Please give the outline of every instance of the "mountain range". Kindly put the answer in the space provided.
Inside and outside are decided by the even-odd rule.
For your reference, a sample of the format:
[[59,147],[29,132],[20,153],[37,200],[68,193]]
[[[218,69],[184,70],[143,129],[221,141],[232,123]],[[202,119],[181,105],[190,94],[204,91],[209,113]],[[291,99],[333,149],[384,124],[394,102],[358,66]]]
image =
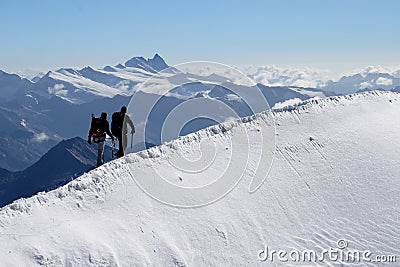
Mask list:
[[328,81],[325,85],[321,87],[323,90],[327,90],[335,92],[339,92],[342,94],[347,94],[362,91],[374,90],[378,89],[385,90],[398,90],[400,87],[400,78],[388,73],[377,73],[374,72],[370,73],[356,74],[349,76],[343,76],[337,82],[332,81]]
[[245,70],[250,73],[248,76],[256,82],[269,86],[290,86],[309,87],[321,89],[325,91],[332,92],[336,94],[345,94],[354,93],[361,90],[392,90],[400,85],[400,69],[390,69],[377,66],[370,66],[360,70],[354,71],[353,73],[344,75],[334,80],[327,78],[333,74],[326,70],[320,69],[302,68],[294,67],[288,68],[273,66],[264,66],[254,70]]
[[[111,98],[118,94],[129,96],[139,89],[138,85],[142,84],[155,74],[160,72],[167,77],[170,82],[179,84],[183,81],[190,81],[195,75],[169,66],[161,56],[155,54],[152,58],[134,57],[121,64],[95,69],[89,66],[80,69],[70,68],[63,68],[35,77],[31,81],[14,74],[9,74],[0,70],[0,102],[6,102],[29,94],[36,100],[57,96],[73,103],[86,103],[99,98],[106,97]],[[256,73],[247,75],[252,79],[260,84],[271,87],[300,87],[320,89],[326,92],[333,92],[337,94],[345,94],[352,93],[362,90],[374,90],[378,89],[391,90],[400,85],[400,71],[390,71],[379,68],[367,68],[355,74],[344,76],[335,81],[322,81],[317,72],[307,71],[291,71],[274,67],[261,67]],[[226,81],[226,77],[213,74],[201,77],[201,81],[219,83]]]
[[[143,96],[143,102],[151,101],[158,96],[146,92],[146,88],[142,88],[143,84],[150,86],[157,85],[161,88],[170,88],[169,93],[163,96],[148,123],[148,135],[143,145],[138,144],[134,149],[137,150],[161,143],[160,134],[163,121],[171,110],[180,103],[197,98],[203,98],[205,102],[217,100],[231,107],[241,116],[247,116],[252,114],[244,102],[229,90],[223,88],[236,85],[242,93],[248,90],[260,90],[268,100],[270,107],[294,98],[299,101],[314,97],[323,97],[333,95],[320,89],[285,86],[281,87],[277,86],[273,87],[258,84],[258,89],[253,86],[236,84],[227,78],[215,73],[201,75],[194,73],[180,71],[176,68],[169,67],[157,53],[153,58],[134,57],[123,64],[96,69],[89,67],[78,69],[65,68],[55,71],[51,71],[32,82],[13,74],[1,73],[0,91],[14,92],[7,94],[4,98],[0,96],[0,121],[4,127],[0,132],[0,167],[12,171],[19,171],[23,170],[38,160],[52,147],[63,139],[72,138],[78,136],[86,138],[90,119],[92,113],[97,116],[104,111],[110,114],[118,110],[124,105],[128,105],[132,95],[137,94]],[[216,123],[208,120],[199,119],[184,128],[182,134],[187,134]],[[138,113],[143,113],[140,109],[134,114],[135,124],[140,125],[144,123],[145,118]],[[164,71],[155,76],[155,72]],[[152,77],[151,84],[147,81]],[[15,91],[9,90],[14,87]]]

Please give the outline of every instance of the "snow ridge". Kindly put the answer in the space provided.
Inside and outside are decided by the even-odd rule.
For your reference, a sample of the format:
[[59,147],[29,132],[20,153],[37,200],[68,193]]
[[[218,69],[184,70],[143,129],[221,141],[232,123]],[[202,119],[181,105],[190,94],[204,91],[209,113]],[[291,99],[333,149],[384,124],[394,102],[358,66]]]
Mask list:
[[[156,147],[112,161],[51,192],[39,194],[31,198],[18,200],[0,210],[0,256],[5,264],[20,266],[52,265],[143,266],[222,266],[266,266],[256,258],[258,252],[266,244],[271,249],[321,250],[336,246],[337,239],[347,239],[350,249],[369,250],[375,254],[400,254],[400,225],[398,220],[400,195],[400,187],[398,181],[400,159],[398,155],[400,144],[396,142],[400,128],[400,93],[376,91],[337,97],[310,100],[294,106],[211,127]],[[268,179],[255,193],[249,194],[247,190],[254,162],[249,162],[250,168],[235,189],[219,201],[205,207],[193,209],[180,209],[159,203],[139,189],[134,178],[145,175],[152,180],[150,169],[159,168],[175,183],[187,185],[187,176],[165,165],[167,158],[180,154],[189,159],[194,159],[200,155],[198,145],[203,142],[224,148],[235,138],[241,142],[249,137],[252,146],[259,146],[255,133],[260,129],[271,127],[263,123],[274,117],[276,125],[276,157]],[[337,263],[327,261],[326,265],[333,266]],[[243,136],[242,128],[246,128],[248,134]],[[200,180],[209,178],[199,174]],[[229,155],[229,150],[222,157]]]
[[304,111],[308,110],[313,107],[319,107],[323,108],[324,106],[331,105],[341,105],[350,104],[354,101],[362,99],[374,100],[377,97],[382,97],[387,98],[389,102],[394,101],[400,101],[400,93],[396,92],[376,90],[368,91],[340,96],[334,96],[323,98],[314,98],[308,99],[296,104],[283,107],[284,108],[273,109],[274,114],[276,115],[283,112]]
[[259,120],[267,122],[271,122],[271,115],[274,119],[278,119],[285,114],[295,114],[308,113],[312,110],[318,109],[322,110],[328,107],[350,105],[356,101],[370,101],[372,102],[378,98],[383,98],[390,102],[400,102],[400,93],[387,91],[376,90],[342,96],[336,96],[319,99],[309,99],[297,104],[279,109],[275,109],[271,112],[267,111],[233,121],[211,126],[197,132],[182,136],[175,140],[135,153],[130,154],[125,158],[112,161],[72,181],[67,185],[47,193],[39,193],[39,195],[31,198],[18,200],[11,204],[0,209],[0,215],[7,214],[11,217],[22,211],[28,213],[33,203],[41,204],[48,202],[38,200],[51,199],[49,195],[66,197],[68,192],[81,191],[86,189],[90,189],[95,192],[101,192],[107,184],[100,181],[100,177],[107,177],[108,170],[119,169],[123,169],[124,163],[128,163],[139,162],[144,159],[157,158],[164,154],[166,150],[178,150],[184,146],[194,142],[199,143],[204,139],[208,139],[212,137],[220,138],[231,134],[232,129],[244,124],[250,124],[257,125]]

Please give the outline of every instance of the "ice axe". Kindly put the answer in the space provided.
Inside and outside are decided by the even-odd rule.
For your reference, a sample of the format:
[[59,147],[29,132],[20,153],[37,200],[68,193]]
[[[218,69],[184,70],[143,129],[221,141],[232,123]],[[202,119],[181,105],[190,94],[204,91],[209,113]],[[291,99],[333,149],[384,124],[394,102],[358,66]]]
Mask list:
[[112,138],[111,143],[111,145],[112,159],[114,159],[114,154],[115,142]]

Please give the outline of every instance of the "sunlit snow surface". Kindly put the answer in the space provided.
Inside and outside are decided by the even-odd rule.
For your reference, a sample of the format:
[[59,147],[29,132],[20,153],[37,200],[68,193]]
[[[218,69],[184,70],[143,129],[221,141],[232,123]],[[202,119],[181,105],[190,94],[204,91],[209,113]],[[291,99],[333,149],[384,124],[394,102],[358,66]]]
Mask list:
[[[0,210],[0,263],[5,266],[190,266],[276,266],[296,265],[296,263],[262,262],[258,259],[258,253],[265,245],[274,250],[320,250],[335,247],[338,239],[347,240],[349,249],[369,250],[375,254],[400,255],[400,141],[400,94],[384,92],[370,92],[355,95],[313,100],[273,112],[276,125],[276,153],[270,174],[262,186],[253,194],[249,194],[249,186],[255,167],[250,161],[242,179],[234,189],[222,199],[212,204],[196,208],[178,208],[159,202],[140,189],[136,181],[137,176],[155,179],[150,175],[155,167],[166,172],[171,182],[184,185],[200,183],[169,167],[162,168],[175,156],[181,155],[194,160],[199,157],[199,140],[192,140],[200,135],[201,142],[227,147],[233,138],[251,138],[256,131],[248,131],[245,137],[242,131],[217,132],[209,128],[182,138],[169,144],[113,161],[52,192],[17,201]],[[352,266],[356,264],[325,261],[299,263],[303,266]],[[252,127],[261,117],[237,127]],[[379,263],[360,263],[359,266],[383,266]],[[399,263],[393,263],[386,266],[395,266]],[[261,123],[261,127],[270,127]]]

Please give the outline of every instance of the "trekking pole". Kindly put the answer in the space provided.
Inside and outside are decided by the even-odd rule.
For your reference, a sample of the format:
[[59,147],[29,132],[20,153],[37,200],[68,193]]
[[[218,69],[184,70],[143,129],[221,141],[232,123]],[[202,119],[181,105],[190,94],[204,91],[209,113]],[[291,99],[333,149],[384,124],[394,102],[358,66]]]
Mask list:
[[131,133],[131,142],[130,147],[132,150],[133,142],[133,133]]
[[112,159],[114,159],[114,154],[115,142],[112,138],[111,142],[111,146],[112,150],[111,148],[112,155]]
[[110,142],[111,146],[112,158],[114,158],[114,154],[115,142],[116,141],[112,140],[112,138],[107,138],[105,139],[110,139],[111,141]]

